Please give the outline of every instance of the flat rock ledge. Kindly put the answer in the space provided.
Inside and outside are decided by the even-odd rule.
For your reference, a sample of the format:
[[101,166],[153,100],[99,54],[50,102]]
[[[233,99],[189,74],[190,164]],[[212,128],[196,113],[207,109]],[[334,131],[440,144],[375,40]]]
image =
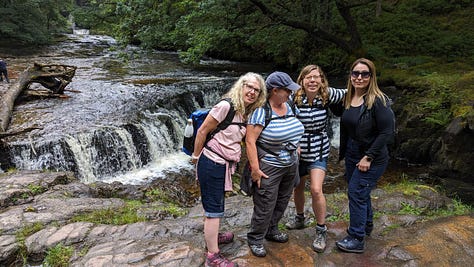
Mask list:
[[[40,265],[48,250],[60,244],[73,247],[74,251],[69,266],[203,266],[205,249],[202,231],[203,227],[202,209],[199,203],[187,209],[188,213],[184,217],[163,219],[151,217],[149,221],[124,225],[109,225],[86,222],[69,222],[73,216],[97,210],[118,208],[124,205],[124,199],[104,196],[115,192],[104,192],[104,187],[80,183],[68,172],[17,172],[0,174],[0,266],[25,266],[19,253],[26,250],[29,266]],[[335,246],[335,241],[345,236],[346,222],[328,222],[329,231],[327,249],[322,253],[316,253],[310,248],[316,231],[312,227],[289,231],[290,241],[284,244],[265,242],[269,254],[264,259],[252,256],[245,241],[253,206],[250,198],[236,193],[226,199],[226,216],[221,224],[222,230],[232,230],[236,236],[234,243],[221,246],[221,252],[242,266],[474,266],[474,214],[427,220],[423,216],[409,215],[385,215],[394,214],[408,204],[415,208],[439,208],[452,206],[452,201],[427,187],[418,196],[407,196],[400,192],[389,193],[377,188],[373,195],[373,207],[382,214],[376,219],[374,232],[366,241],[366,251],[361,254],[349,254],[339,251]],[[19,230],[34,226],[37,223],[44,227],[20,241],[17,234]],[[326,199],[341,202],[337,212],[348,212],[347,200],[335,194],[329,194]],[[136,197],[141,188],[127,188],[129,195]],[[286,215],[282,222],[294,211],[294,203],[290,202]],[[328,209],[328,215],[337,211]],[[308,202],[305,210],[311,211]]]

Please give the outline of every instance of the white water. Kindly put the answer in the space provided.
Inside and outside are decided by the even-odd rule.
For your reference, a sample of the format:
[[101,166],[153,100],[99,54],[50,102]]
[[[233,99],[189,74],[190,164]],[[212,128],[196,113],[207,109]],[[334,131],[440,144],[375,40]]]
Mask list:
[[[226,61],[203,61],[202,65],[216,68],[217,64],[219,70],[196,71],[180,64],[176,53],[162,52],[145,53],[137,48],[129,47],[124,51],[119,51],[111,37],[90,35],[86,34],[74,37],[71,42],[65,42],[46,50],[40,54],[24,58],[18,57],[10,64],[25,65],[32,61],[48,61],[53,63],[74,65],[78,67],[73,82],[65,89],[74,89],[76,93],[66,92],[70,98],[64,100],[52,99],[28,102],[16,107],[16,112],[12,119],[11,129],[21,129],[33,125],[40,126],[42,130],[36,130],[15,139],[11,138],[13,156],[12,161],[18,170],[39,170],[43,169],[64,170],[74,169],[81,181],[88,183],[97,181],[112,182],[117,181],[127,184],[141,184],[165,177],[167,173],[193,168],[189,161],[189,157],[180,151],[180,143],[176,144],[177,140],[181,140],[186,119],[186,108],[199,106],[196,99],[191,97],[186,105],[166,106],[167,100],[172,101],[179,93],[184,94],[203,92],[203,104],[209,108],[222,94],[220,87],[227,88],[228,84],[235,79],[239,73],[235,68],[248,68],[240,72],[264,70],[258,66],[247,66],[243,64]],[[132,132],[128,127],[132,127],[141,134],[138,148]],[[122,52],[134,55],[124,62],[117,56]],[[158,83],[134,84],[135,81],[156,80]],[[180,81],[169,85],[158,82],[167,79]],[[333,146],[337,146],[339,138],[335,137],[332,141]],[[140,145],[146,147],[146,151],[139,151]],[[164,103],[156,101],[165,99]],[[144,156],[148,161],[142,162]]]
[[131,184],[136,185],[145,184],[157,179],[162,179],[166,177],[166,173],[171,172],[178,172],[184,169],[192,169],[195,167],[190,162],[190,157],[182,152],[177,152],[166,155],[167,156],[157,160],[141,168],[128,172],[124,174],[101,178],[103,182],[113,182],[117,181],[126,184]]

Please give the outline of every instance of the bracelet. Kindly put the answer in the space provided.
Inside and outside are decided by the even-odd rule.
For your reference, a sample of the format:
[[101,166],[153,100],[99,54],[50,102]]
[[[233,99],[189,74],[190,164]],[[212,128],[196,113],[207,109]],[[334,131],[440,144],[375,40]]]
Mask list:
[[199,156],[195,156],[193,153],[191,156],[192,161],[193,160],[198,160],[199,158]]

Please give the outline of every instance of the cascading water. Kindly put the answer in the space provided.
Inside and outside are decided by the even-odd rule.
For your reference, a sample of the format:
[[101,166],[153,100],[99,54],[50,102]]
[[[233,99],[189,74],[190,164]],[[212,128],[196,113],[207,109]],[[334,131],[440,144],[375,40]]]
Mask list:
[[[150,108],[145,110],[137,110],[136,118],[132,121],[122,125],[97,125],[84,132],[59,136],[52,140],[36,142],[30,139],[9,143],[11,160],[15,167],[19,169],[49,169],[74,171],[83,182],[92,182],[98,180],[115,180],[115,176],[142,169],[148,164],[155,164],[174,156],[176,168],[187,164],[187,158],[179,152],[183,133],[185,119],[192,110],[204,106],[208,106],[219,98],[231,80],[226,78],[219,81],[214,79],[211,83],[201,81],[194,91],[190,88],[184,93],[174,95],[170,92],[167,100],[162,99],[157,101],[150,100]],[[121,182],[131,182],[127,178]]]
[[[145,53],[135,48],[129,48],[119,53],[112,38],[87,36],[71,36],[71,40],[44,50],[38,55],[29,55],[28,59],[18,56],[10,65],[23,65],[25,70],[31,61],[73,65],[78,66],[73,82],[67,87],[71,90],[67,99],[46,99],[27,102],[16,106],[10,126],[10,132],[32,127],[40,128],[27,133],[5,138],[0,151],[0,167],[4,170],[11,167],[23,170],[33,170],[44,169],[73,171],[84,183],[99,180],[113,181],[119,179],[125,183],[138,183],[151,177],[139,177],[136,172],[148,173],[148,176],[159,176],[160,163],[165,168],[191,167],[186,156],[180,152],[182,133],[187,116],[196,108],[212,105],[229,87],[238,74],[191,70],[181,65],[176,53]],[[131,59],[127,62],[119,59],[125,52],[129,53]],[[152,173],[142,171],[149,167],[153,169]]]
[[[23,170],[47,169],[51,170],[72,171],[84,182],[104,181],[108,182],[117,181],[124,183],[137,184],[163,177],[165,171],[194,167],[189,162],[189,157],[180,151],[186,119],[192,111],[198,108],[212,106],[240,75],[248,71],[264,71],[263,66],[247,66],[241,63],[234,65],[230,62],[204,62],[205,70],[190,69],[180,63],[176,53],[162,52],[146,53],[136,48],[130,47],[124,50],[116,49],[114,40],[107,37],[82,35],[72,36],[70,40],[44,50],[37,55],[30,55],[26,58],[19,56],[11,64],[23,65],[24,70],[31,61],[74,65],[78,67],[72,83],[67,87],[69,98],[63,99],[45,99],[26,102],[16,106],[9,131],[15,131],[34,126],[40,129],[20,135],[4,138],[5,143],[0,148],[0,168],[5,169],[11,167]],[[120,60],[126,52],[129,60]]]

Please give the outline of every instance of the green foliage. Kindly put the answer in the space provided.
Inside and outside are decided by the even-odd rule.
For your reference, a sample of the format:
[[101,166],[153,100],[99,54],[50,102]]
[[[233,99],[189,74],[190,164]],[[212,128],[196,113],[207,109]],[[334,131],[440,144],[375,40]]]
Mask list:
[[169,203],[159,209],[164,212],[166,214],[168,214],[175,218],[180,217],[186,215],[186,210],[176,205],[176,204]]
[[[412,1],[404,1],[390,10],[392,12],[383,12],[380,17],[360,22],[368,29],[364,33],[364,39],[366,44],[373,44],[377,47],[378,51],[384,51],[384,58],[390,58],[404,56],[413,56],[426,55],[444,58],[449,61],[453,61],[456,58],[463,57],[472,60],[474,59],[474,33],[466,26],[474,23],[472,12],[473,4],[465,1],[453,1],[441,0],[419,1],[414,0]],[[382,59],[380,53],[378,53],[378,59]]]
[[427,214],[429,217],[434,218],[442,217],[455,216],[467,215],[471,214],[474,210],[472,206],[463,203],[458,199],[455,198],[452,205],[442,209],[429,210]]
[[405,215],[420,215],[423,213],[423,209],[421,208],[413,207],[411,204],[403,202],[401,203],[402,207],[401,209],[398,213],[398,214]]
[[463,120],[474,115],[472,104],[469,100],[473,98],[474,80],[474,75],[472,71],[472,65],[461,60],[454,62],[447,62],[441,59],[424,56],[419,56],[415,57],[406,57],[394,58],[383,63],[384,71],[379,80],[383,84],[394,84],[403,88],[416,88],[409,102],[403,108],[409,110],[415,110],[419,113],[424,114],[423,121],[432,127],[442,129],[456,117],[461,117]]
[[146,221],[146,218],[137,214],[137,209],[141,206],[141,202],[137,201],[127,201],[123,207],[119,208],[110,208],[99,210],[94,211],[79,215],[75,216],[70,220],[73,222],[78,222],[83,221],[95,223],[100,224],[104,224],[121,225],[133,223]]
[[18,230],[15,234],[19,249],[18,250],[18,256],[25,266],[26,262],[27,264],[28,253],[25,242],[26,238],[31,235],[43,229],[44,225],[39,222],[35,222],[37,223],[29,224],[25,225],[24,227]]
[[168,196],[166,192],[161,189],[157,188],[153,188],[145,192],[145,196],[151,200],[152,201],[163,200],[161,201],[167,202],[171,202],[171,198]]
[[72,7],[73,0],[62,1],[56,0],[44,0],[40,1],[34,0],[22,0],[20,1],[8,1],[0,3],[0,16],[2,19],[0,26],[0,34],[2,38],[1,44],[5,45],[14,41],[18,43],[26,45],[39,44],[45,44],[50,42],[53,34],[66,31],[68,23],[66,17]]
[[45,191],[45,190],[42,186],[38,185],[30,184],[27,186],[29,190],[30,190],[33,195],[41,194],[41,193]]
[[74,250],[74,248],[70,246],[66,246],[61,243],[58,243],[55,247],[51,248],[46,252],[46,256],[44,261],[43,263],[45,267],[64,267],[69,266],[69,261],[73,254]]

